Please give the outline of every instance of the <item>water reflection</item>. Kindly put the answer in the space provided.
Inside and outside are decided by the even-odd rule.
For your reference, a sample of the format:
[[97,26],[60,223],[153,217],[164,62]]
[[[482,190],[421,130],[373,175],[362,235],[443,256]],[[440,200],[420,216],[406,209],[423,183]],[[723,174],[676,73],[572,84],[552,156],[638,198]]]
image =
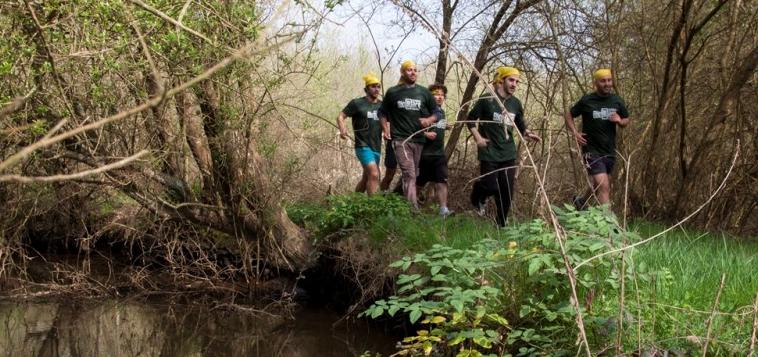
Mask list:
[[296,356],[356,356],[368,350],[388,355],[392,353],[393,339],[359,322],[332,330],[331,324],[339,318],[337,314],[322,310],[302,310],[291,320],[267,314],[255,314],[233,309],[210,309],[201,306],[117,301],[97,303],[75,303],[61,301],[52,303],[0,302],[0,356],[33,356],[44,357],[73,356]]

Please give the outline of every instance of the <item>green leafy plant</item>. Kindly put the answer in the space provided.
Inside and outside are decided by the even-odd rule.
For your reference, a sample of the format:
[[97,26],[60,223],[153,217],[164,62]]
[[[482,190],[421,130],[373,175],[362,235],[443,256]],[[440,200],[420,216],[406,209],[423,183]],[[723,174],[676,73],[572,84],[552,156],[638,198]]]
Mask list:
[[291,219],[298,224],[304,225],[314,232],[318,239],[339,235],[343,232],[356,227],[367,229],[378,220],[384,218],[407,217],[411,216],[410,207],[405,199],[394,194],[386,195],[375,195],[369,196],[359,193],[355,193],[350,195],[330,196],[324,206],[312,205],[299,205],[288,208],[288,213]]
[[[455,354],[459,356],[506,355],[512,353],[518,355],[550,354],[559,355],[572,348],[577,332],[574,322],[576,312],[570,302],[570,290],[565,267],[555,235],[545,222],[539,219],[509,227],[504,234],[510,241],[484,239],[465,249],[457,249],[438,244],[423,252],[396,261],[390,265],[404,272],[398,276],[396,295],[377,301],[362,314],[374,318],[401,314],[408,316],[409,322],[423,326],[416,335],[407,337],[401,342],[399,355]],[[620,229],[612,213],[600,207],[580,212],[568,207],[554,209],[568,237],[565,246],[572,266],[603,251],[619,247],[626,232]],[[584,313],[588,325],[609,323],[602,308],[591,310],[592,299],[618,287],[618,255],[610,254],[591,261],[576,272],[580,293],[585,302]]]

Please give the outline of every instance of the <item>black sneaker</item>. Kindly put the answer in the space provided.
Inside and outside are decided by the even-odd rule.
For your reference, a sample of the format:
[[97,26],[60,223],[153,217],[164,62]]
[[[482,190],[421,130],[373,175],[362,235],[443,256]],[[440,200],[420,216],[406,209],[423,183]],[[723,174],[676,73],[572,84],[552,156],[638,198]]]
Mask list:
[[586,200],[587,199],[579,195],[577,195],[573,197],[572,202],[577,211],[580,211],[585,209]]

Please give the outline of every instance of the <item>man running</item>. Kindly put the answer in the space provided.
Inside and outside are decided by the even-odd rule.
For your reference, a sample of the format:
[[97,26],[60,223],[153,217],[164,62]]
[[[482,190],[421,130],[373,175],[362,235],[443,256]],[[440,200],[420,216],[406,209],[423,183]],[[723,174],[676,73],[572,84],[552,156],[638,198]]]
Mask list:
[[[610,183],[609,176],[613,170],[615,163],[615,143],[617,126],[624,127],[628,125],[630,121],[628,111],[622,98],[613,93],[613,83],[612,74],[609,69],[599,69],[593,73],[593,81],[596,91],[583,97],[564,115],[566,124],[574,136],[578,145],[582,148],[584,162],[588,172],[592,179],[593,190],[600,204],[610,204]],[[583,207],[589,196],[575,198],[574,202],[578,209]],[[578,132],[574,123],[574,117],[582,116],[582,133]]]
[[435,182],[435,191],[439,205],[439,214],[444,217],[453,213],[447,208],[448,188],[448,164],[444,149],[444,138],[447,125],[444,111],[442,107],[446,98],[447,88],[441,84],[434,84],[429,87],[437,105],[434,113],[436,117],[436,122],[431,130],[425,132],[424,134],[427,140],[423,148],[419,165],[420,169],[420,173],[416,180],[417,192],[429,182]]
[[355,192],[366,192],[369,196],[377,191],[379,182],[379,167],[381,152],[381,128],[377,112],[382,103],[379,97],[381,87],[379,79],[374,74],[370,73],[363,77],[365,96],[351,100],[340,113],[337,119],[341,139],[348,139],[345,123],[346,116],[352,118],[352,124],[354,133],[355,153],[363,169],[362,178],[355,187]]
[[[497,68],[493,84],[497,98],[492,97],[488,92],[482,95],[468,115],[468,121],[480,121],[480,123],[467,123],[478,148],[478,158],[480,162],[480,172],[483,176],[474,184],[470,199],[472,204],[480,215],[484,215],[486,199],[490,196],[494,196],[497,209],[497,223],[501,228],[505,226],[514,192],[515,177],[517,170],[517,152],[513,135],[513,126],[516,126],[523,137],[531,141],[541,141],[540,137],[528,130],[523,118],[523,108],[519,99],[513,96],[519,83],[520,73],[515,67],[501,67]],[[497,99],[503,104],[504,111]]]
[[418,209],[416,194],[416,181],[421,153],[425,139],[421,129],[429,127],[436,119],[433,114],[436,104],[432,95],[426,87],[416,85],[416,66],[413,61],[407,60],[401,64],[401,76],[399,84],[392,87],[386,92],[380,110],[380,115],[384,139],[391,140],[397,162],[401,170],[403,189],[404,194],[414,209]]

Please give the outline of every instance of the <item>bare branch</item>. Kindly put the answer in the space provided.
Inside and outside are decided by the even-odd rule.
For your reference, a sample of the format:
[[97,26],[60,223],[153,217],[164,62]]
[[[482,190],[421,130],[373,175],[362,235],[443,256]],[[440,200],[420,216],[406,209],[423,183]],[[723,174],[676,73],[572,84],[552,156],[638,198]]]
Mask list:
[[102,166],[98,168],[84,171],[72,174],[57,175],[49,176],[32,176],[10,175],[0,175],[0,182],[17,182],[22,183],[45,182],[57,182],[73,180],[99,174],[126,166],[149,153],[147,150],[143,150],[136,154],[110,164]]

